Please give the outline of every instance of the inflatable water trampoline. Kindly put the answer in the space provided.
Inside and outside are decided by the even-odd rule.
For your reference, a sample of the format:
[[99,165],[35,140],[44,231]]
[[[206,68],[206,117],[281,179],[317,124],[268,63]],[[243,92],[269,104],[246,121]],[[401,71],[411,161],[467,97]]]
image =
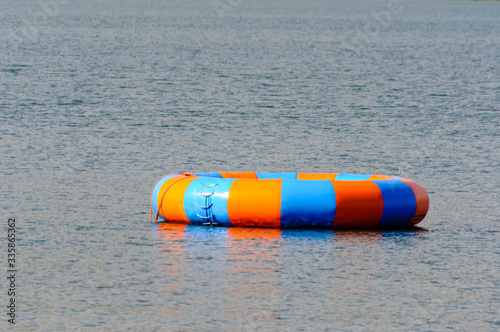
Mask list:
[[210,173],[187,173],[166,175],[157,181],[151,192],[151,209],[156,213],[155,222],[161,217],[168,222],[215,226],[265,227],[280,228],[399,228],[408,227],[418,224],[426,215],[429,205],[428,195],[424,188],[411,179],[393,176],[344,174],[340,173],[269,173],[247,172],[214,172]]

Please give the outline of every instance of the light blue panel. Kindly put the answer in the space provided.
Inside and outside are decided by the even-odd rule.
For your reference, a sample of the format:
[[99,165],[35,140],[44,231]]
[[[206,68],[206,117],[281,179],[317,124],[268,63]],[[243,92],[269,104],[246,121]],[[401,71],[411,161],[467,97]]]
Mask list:
[[180,175],[178,174],[169,174],[160,179],[156,184],[153,189],[151,198],[151,202],[153,209],[153,210],[156,214],[158,212],[157,199],[158,194],[161,187],[167,180],[175,176]]
[[412,189],[406,184],[400,181],[391,179],[392,180],[372,180],[378,186],[382,193],[384,206],[383,213],[380,221],[377,226],[378,228],[403,227],[411,221],[416,210],[416,200]]
[[207,173],[193,173],[194,175],[204,177],[221,178],[223,178],[222,175],[216,172],[211,172]]
[[256,172],[258,179],[292,179],[296,180],[297,178],[297,172],[293,173],[262,173]]
[[336,209],[336,199],[334,189],[330,180],[302,180],[298,181],[285,179],[282,182],[281,207],[281,227],[285,228],[302,227],[306,226],[311,227],[332,227],[334,220]]
[[[184,197],[184,209],[189,221],[195,224],[205,224],[210,221],[214,224],[221,226],[231,226],[228,215],[227,208],[227,201],[230,187],[235,179],[223,179],[207,177],[200,177],[192,181],[187,188]],[[209,218],[203,218],[199,216],[207,217],[214,216]]]
[[365,175],[355,174],[348,174],[340,173],[336,176],[335,180],[348,180],[352,181],[357,180],[365,180],[374,174]]

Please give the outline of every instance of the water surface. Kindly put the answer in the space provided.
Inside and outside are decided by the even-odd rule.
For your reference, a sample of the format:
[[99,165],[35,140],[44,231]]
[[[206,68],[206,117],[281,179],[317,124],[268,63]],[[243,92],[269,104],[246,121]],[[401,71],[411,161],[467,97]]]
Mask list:
[[[19,234],[18,328],[24,330],[63,330],[80,329],[197,331],[356,330],[498,330],[500,321],[496,304],[500,302],[499,194],[500,8],[496,3],[460,2],[402,2],[395,7],[384,1],[231,1],[224,2],[129,1],[60,1],[50,10],[31,0],[0,4],[0,208],[3,220],[16,216]],[[419,182],[429,191],[430,209],[419,230],[407,231],[361,231],[253,230],[150,224],[148,199],[153,183],[166,173],[211,171],[314,172],[374,173],[406,176]]]

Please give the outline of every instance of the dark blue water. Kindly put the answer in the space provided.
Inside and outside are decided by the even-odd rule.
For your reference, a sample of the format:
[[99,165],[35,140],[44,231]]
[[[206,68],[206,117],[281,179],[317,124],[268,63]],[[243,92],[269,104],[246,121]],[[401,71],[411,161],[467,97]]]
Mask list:
[[[2,222],[2,262],[6,262],[6,219],[16,217],[18,235],[17,328],[24,331],[85,330],[249,331],[406,330],[471,330],[494,331],[499,329],[500,276],[500,138],[500,6],[492,2],[282,1],[85,1],[57,0],[49,4],[28,0],[17,2],[0,1],[0,207]],[[358,232],[238,229],[149,224],[149,190],[158,178],[170,172],[207,172],[211,171],[314,172],[374,173],[405,176],[420,182],[429,192],[430,210],[418,231]],[[2,307],[7,306],[7,280],[2,278]],[[8,317],[2,312],[2,330]]]

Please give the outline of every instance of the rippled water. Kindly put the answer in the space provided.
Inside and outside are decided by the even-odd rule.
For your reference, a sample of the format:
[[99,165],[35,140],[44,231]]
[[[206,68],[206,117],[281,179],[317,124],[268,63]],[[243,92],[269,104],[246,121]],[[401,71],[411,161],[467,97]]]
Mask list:
[[[320,1],[309,3],[293,1],[105,1],[55,1],[47,7],[33,0],[0,3],[0,201],[5,235],[7,218],[17,217],[19,253],[17,329],[24,330],[65,330],[78,329],[198,331],[379,330],[498,330],[500,294],[499,202],[500,8],[497,3],[451,2]],[[429,193],[431,209],[417,231],[365,231],[357,232],[215,228],[149,223],[149,193],[156,180],[168,172],[226,171],[376,173],[409,177],[421,183]],[[2,294],[8,288],[4,278]]]

